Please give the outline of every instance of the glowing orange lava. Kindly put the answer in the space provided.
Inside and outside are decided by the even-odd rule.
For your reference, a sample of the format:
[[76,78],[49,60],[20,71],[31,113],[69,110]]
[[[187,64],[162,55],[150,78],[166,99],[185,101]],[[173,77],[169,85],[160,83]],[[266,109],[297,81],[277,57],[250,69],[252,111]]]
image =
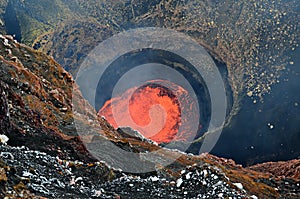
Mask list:
[[[187,91],[181,87],[170,83],[164,80],[158,80],[166,84],[167,82],[168,86],[163,86],[154,81],[150,82],[139,88],[134,87],[129,89],[120,96],[107,101],[101,109],[98,114],[105,117],[109,123],[113,125],[114,128],[128,126],[140,132],[144,136],[158,143],[167,143],[173,140],[186,140],[189,135],[190,127],[188,126],[193,126],[193,119],[197,120],[197,116],[188,121],[184,121],[186,125],[180,126],[183,122],[181,116],[183,108],[193,109],[194,103],[189,100]],[[179,127],[182,127],[183,131],[179,133]],[[173,92],[171,90],[167,87],[172,87]],[[175,89],[176,93],[174,93]]]

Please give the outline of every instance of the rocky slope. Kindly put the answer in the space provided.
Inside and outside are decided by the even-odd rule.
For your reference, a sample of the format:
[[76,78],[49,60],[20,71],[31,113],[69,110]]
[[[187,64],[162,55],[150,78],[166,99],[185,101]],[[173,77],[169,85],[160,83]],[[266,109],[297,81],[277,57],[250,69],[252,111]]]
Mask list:
[[268,174],[252,171],[235,164],[232,160],[222,159],[207,154],[197,158],[195,156],[196,163],[180,168],[177,173],[171,176],[167,174],[162,170],[142,176],[120,172],[109,167],[105,163],[97,162],[87,164],[79,161],[62,160],[57,157],[52,157],[42,152],[29,150],[27,147],[20,147],[0,146],[1,151],[0,156],[0,189],[2,190],[0,196],[4,198],[117,198],[199,198],[247,198],[251,199],[260,198],[297,198],[300,196],[299,189],[299,179],[281,178]]
[[[132,151],[136,153],[157,151],[160,147],[124,129],[115,130],[102,118],[98,118],[97,114],[82,97],[71,76],[58,64],[50,57],[14,41],[11,36],[1,36],[0,41],[1,60],[0,71],[1,87],[0,134],[5,134],[9,139],[8,146],[0,146],[0,198],[142,198],[183,198],[277,198],[282,197],[299,198],[299,178],[278,178],[271,173],[263,173],[250,170],[237,165],[231,160],[222,159],[208,154],[198,156],[165,149],[158,153],[158,160],[153,160],[152,156],[139,157],[141,162],[152,162],[152,172],[136,174],[126,172],[111,166],[125,158],[115,156],[112,162],[100,162],[104,159],[96,159],[85,149],[90,145],[99,144],[101,140],[108,139],[123,150]],[[87,135],[79,138],[76,132],[76,128],[82,128],[88,132],[93,125],[96,134],[91,134],[97,139],[90,139]],[[175,156],[179,157],[166,167],[160,164],[166,159]],[[72,113],[72,106],[78,106],[77,113]],[[76,104],[72,104],[71,96],[76,98]],[[74,121],[81,126],[74,126]],[[137,169],[144,165],[136,165]],[[106,151],[102,151],[105,156]]]
[[259,164],[249,167],[250,169],[261,172],[267,173],[271,173],[271,174],[280,178],[286,178],[284,177],[290,178],[299,179],[300,175],[300,160],[290,160],[290,161],[270,162]]
[[[73,78],[51,58],[34,50],[16,42],[10,37],[1,36],[1,72],[0,70],[3,110],[2,109],[3,120],[2,124],[10,128],[1,128],[1,133],[7,134],[12,145],[21,145],[34,146],[35,149],[51,151],[55,153],[59,151],[67,157],[71,154],[75,157],[79,157],[73,155],[81,153],[85,154],[84,145],[76,144],[78,140],[72,133],[72,125],[73,119],[71,113],[72,106],[71,101]],[[55,140],[60,143],[65,148],[59,148]],[[33,141],[32,137],[38,138]],[[81,157],[88,157],[82,155]]]
[[[113,1],[107,0],[100,3],[95,0],[88,1],[78,0],[72,2],[60,0],[38,2],[34,0],[23,1],[19,0],[1,1],[2,11],[11,7],[15,15],[8,19],[16,17],[16,25],[20,26],[22,42],[36,47],[51,55],[63,66],[75,75],[82,60],[98,43],[119,32],[137,27],[162,27],[184,32],[192,37],[205,47],[217,59],[227,65],[230,82],[236,101],[239,94],[244,91],[256,101],[271,90],[270,86],[277,82],[280,73],[291,60],[287,53],[298,47],[299,39],[298,31],[299,27],[299,8],[297,2],[292,0],[276,1],[263,0],[258,2],[248,1],[227,1],[220,3],[213,1],[184,1],[180,2],[169,0],[161,0],[151,1],[145,0],[137,2],[127,1]],[[3,24],[7,26],[12,24],[6,23],[3,17]]]

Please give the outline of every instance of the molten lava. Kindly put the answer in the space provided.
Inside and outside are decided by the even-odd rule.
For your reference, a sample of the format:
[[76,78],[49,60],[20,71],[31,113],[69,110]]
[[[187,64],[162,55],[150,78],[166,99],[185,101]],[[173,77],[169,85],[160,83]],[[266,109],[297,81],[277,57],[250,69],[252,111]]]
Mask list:
[[101,109],[98,114],[105,117],[114,128],[128,126],[140,132],[144,136],[158,143],[167,143],[176,140],[190,140],[191,134],[195,130],[194,125],[199,123],[199,117],[192,112],[194,111],[188,111],[192,114],[187,118],[182,118],[182,110],[196,110],[195,107],[196,103],[188,96],[188,92],[181,87],[165,80],[148,81],[146,84],[138,88],[137,87],[131,88],[126,91],[120,96],[107,101]]

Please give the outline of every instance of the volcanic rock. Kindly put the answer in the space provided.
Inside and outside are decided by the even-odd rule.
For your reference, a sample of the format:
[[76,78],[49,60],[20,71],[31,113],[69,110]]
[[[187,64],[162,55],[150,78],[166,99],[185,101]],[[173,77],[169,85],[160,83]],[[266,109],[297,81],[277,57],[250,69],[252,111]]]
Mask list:
[[[71,76],[57,63],[52,58],[16,42],[9,36],[1,36],[0,40],[1,60],[0,76],[2,81],[1,86],[1,133],[9,137],[8,146],[0,146],[0,179],[1,197],[16,198],[20,197],[31,198],[68,198],[72,197],[87,198],[114,198],[118,197],[149,198],[155,196],[177,198],[188,197],[209,198],[214,197],[259,198],[275,198],[288,196],[299,197],[297,179],[278,179],[271,174],[258,172],[243,168],[231,161],[206,154],[198,156],[177,151],[165,149],[150,142],[145,141],[132,133],[124,134],[122,130],[117,131],[101,117],[97,118],[97,113],[81,95]],[[145,173],[134,173],[124,172],[114,167],[118,161],[122,162],[126,157],[113,157],[112,162],[106,161],[109,159],[96,159],[91,152],[89,146],[98,144],[107,139],[123,150],[130,151],[138,154],[142,152],[147,153],[160,150],[155,157],[141,155],[137,161],[146,163],[152,161],[153,171]],[[86,134],[79,137],[76,132],[83,131],[89,133],[92,128],[95,133],[92,139]],[[163,166],[164,161],[173,157],[178,157],[168,165]],[[98,145],[97,149],[102,150],[103,155],[110,155],[111,153]],[[76,114],[72,112],[72,106],[78,106]],[[76,99],[72,105],[72,95]],[[139,169],[144,165],[135,165]],[[78,125],[74,125],[75,120]]]
[[0,133],[3,134],[8,133],[10,131],[9,114],[8,104],[7,100],[6,91],[8,89],[8,85],[6,85],[2,82],[0,82],[0,94],[1,92],[0,101],[1,106],[0,111]]
[[[108,0],[100,4],[95,0],[88,1],[78,0],[71,3],[63,0],[58,0],[53,3],[46,1],[38,3],[34,0],[23,1],[19,0],[1,1],[0,7],[5,16],[5,9],[11,6],[17,21],[22,33],[22,41],[52,55],[55,59],[74,75],[85,57],[98,43],[121,31],[137,27],[163,27],[187,33],[207,49],[214,57],[227,65],[231,88],[235,98],[235,108],[239,108],[236,99],[241,92],[251,93],[251,97],[256,100],[266,93],[270,92],[270,86],[274,84],[280,75],[279,71],[283,70],[289,62],[289,57],[286,53],[296,48],[300,36],[291,31],[297,30],[299,21],[298,4],[291,0],[284,3],[265,0],[258,3],[246,1],[237,2],[227,1],[222,2],[210,1],[203,2],[191,1],[184,1],[179,3],[175,1],[158,0],[152,1],[146,0],[135,2],[112,1]],[[1,20],[5,22],[3,15]],[[271,50],[270,46],[275,46]]]
[[266,173],[270,173],[273,175],[278,177],[279,178],[289,178],[298,179],[299,181],[300,175],[300,160],[298,159],[296,160],[285,161],[275,162],[270,162],[259,164],[252,166],[248,167],[251,169],[257,171]]
[[[73,80],[71,76],[52,59],[25,46],[14,41],[11,37],[5,36],[1,36],[0,48],[1,52],[1,65],[0,76],[1,82],[0,86],[1,94],[1,111],[0,122],[1,128],[0,133],[8,136],[9,140],[8,144],[16,146],[21,145],[29,146],[33,149],[37,149],[55,155],[60,155],[65,158],[70,157],[74,157],[87,159],[92,158],[87,155],[83,145],[79,143],[73,128],[72,105],[71,101]],[[50,92],[54,90],[58,91],[56,93]]]
[[[229,153],[242,163],[247,165],[262,161],[271,160],[276,156],[278,160],[286,157],[293,158],[299,157],[299,147],[295,146],[283,148],[281,152],[277,150],[279,144],[286,146],[298,137],[298,130],[286,134],[287,130],[282,130],[276,135],[249,130],[247,135],[241,133],[245,125],[238,121],[243,106],[248,107],[249,103],[257,105],[265,100],[267,94],[272,94],[272,88],[280,82],[286,81],[284,74],[287,66],[297,64],[290,56],[299,46],[299,3],[294,0],[277,1],[263,0],[258,2],[248,1],[226,1],[220,2],[211,0],[205,1],[187,0],[178,2],[174,0],[157,0],[123,1],[107,0],[100,3],[96,0],[85,1],[81,0],[68,1],[64,0],[49,1],[25,0],[12,0],[8,1],[0,1],[0,18],[4,25],[0,26],[0,30],[4,33],[11,33],[9,29],[18,27],[14,33],[23,42],[52,56],[67,70],[75,76],[83,61],[92,49],[107,38],[123,31],[138,27],[161,27],[176,30],[192,37],[208,51],[218,63],[225,66],[223,74],[228,98],[228,114],[225,125],[225,136],[220,138],[220,146],[213,152],[224,156]],[[63,113],[68,107],[61,107],[60,101],[55,100],[55,104]],[[254,155],[251,150],[253,143],[258,144],[257,150]],[[276,143],[283,137],[289,137],[285,143]],[[247,122],[250,114],[244,112],[243,116]],[[255,113],[251,113],[253,118],[258,118]],[[273,107],[265,106],[272,112]],[[271,102],[279,105],[276,99]],[[233,145],[232,140],[238,140]],[[193,148],[200,148],[197,144]],[[280,117],[280,111],[276,111]],[[253,142],[249,147],[249,141]],[[268,147],[263,145],[269,143]],[[252,125],[246,129],[254,127]],[[262,129],[261,125],[257,129]],[[241,154],[236,153],[241,150]]]
[[185,167],[178,167],[179,171],[172,175],[166,175],[166,170],[158,170],[157,174],[138,175],[128,174],[110,168],[105,163],[97,162],[87,164],[79,161],[63,160],[57,157],[53,157],[42,152],[30,150],[26,147],[22,147],[0,146],[0,187],[3,191],[0,195],[2,197],[16,198],[20,197],[25,198],[68,198],[72,197],[89,198],[154,198],[152,196],[166,198],[180,198],[184,197],[191,198],[224,198],[228,197],[237,198],[277,198],[281,197],[295,198],[299,197],[299,183],[291,179],[287,179],[279,181],[271,175],[245,169],[235,164],[230,160],[222,159],[206,154],[201,157],[189,157],[195,162],[199,162]]
[[[9,138],[8,146],[0,146],[0,198],[151,198],[155,197],[172,198],[299,198],[299,159],[287,162],[270,163],[244,168],[233,161],[206,154],[199,156],[163,148],[144,138],[132,129],[115,130],[103,117],[97,117],[97,113],[82,96],[71,75],[49,56],[17,42],[15,38],[51,54],[68,70],[75,74],[82,61],[92,48],[110,36],[121,31],[136,27],[154,26],[171,28],[186,33],[194,38],[201,44],[218,60],[226,64],[229,80],[235,99],[230,119],[240,107],[241,99],[246,92],[256,101],[270,91],[271,85],[274,85],[287,63],[293,63],[289,58],[289,51],[297,47],[299,39],[297,32],[299,24],[299,5],[291,0],[285,3],[272,1],[227,1],[223,2],[211,1],[187,1],[143,0],[135,3],[127,1],[105,1],[100,4],[96,1],[76,0],[72,2],[61,0],[54,1],[18,0],[0,1],[0,31],[7,33],[16,28],[15,36],[0,36],[0,132]],[[132,163],[136,169],[141,169],[150,162],[151,172],[143,173],[125,172],[114,166],[122,166],[125,157],[115,152],[116,157],[109,157],[113,153],[100,144],[109,141],[122,150],[141,155]],[[100,150],[103,159],[96,157],[91,148]],[[142,155],[160,150],[155,158]],[[163,166],[164,161],[177,156],[171,164]],[[87,133],[79,136],[78,131]],[[72,111],[75,105],[77,112]]]

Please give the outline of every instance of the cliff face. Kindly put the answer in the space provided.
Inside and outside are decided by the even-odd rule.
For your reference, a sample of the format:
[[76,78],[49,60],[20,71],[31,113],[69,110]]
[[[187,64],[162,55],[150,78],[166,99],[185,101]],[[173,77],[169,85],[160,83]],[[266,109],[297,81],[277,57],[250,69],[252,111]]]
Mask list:
[[[1,132],[7,135],[10,139],[9,144],[16,145],[24,145],[31,146],[35,149],[49,152],[53,151],[53,155],[58,155],[60,152],[64,157],[73,156],[79,157],[82,151],[81,158],[86,157],[83,145],[78,144],[76,136],[73,132],[72,122],[73,123],[71,98],[72,94],[72,85],[74,82],[71,76],[51,58],[30,48],[16,42],[9,36],[1,36],[1,69],[0,73],[1,85],[1,128]],[[61,142],[61,146],[66,146],[63,148],[59,148],[56,142]]]
[[[152,1],[144,0],[137,3],[133,2],[104,1],[101,5],[93,1],[85,2],[76,0],[72,6],[65,2],[72,12],[78,15],[71,20],[65,20],[46,38],[48,42],[40,47],[44,52],[48,52],[74,75],[81,62],[80,62],[98,43],[119,32],[138,27],[162,27],[183,32],[192,37],[203,46],[218,60],[226,64],[230,81],[230,85],[236,101],[241,92],[247,92],[253,100],[257,100],[270,91],[269,86],[275,84],[280,72],[289,62],[290,57],[286,54],[296,47],[300,36],[295,32],[299,27],[297,7],[292,0],[284,3],[265,0],[259,3],[244,1],[237,2],[227,1],[220,3],[213,1],[200,2],[194,1],[189,1],[178,3],[174,1]],[[77,58],[77,62],[69,62],[70,54],[72,59]],[[76,43],[77,49],[74,49],[74,38],[77,38]],[[74,27],[76,27],[78,34],[74,34]],[[282,48],[277,48],[279,43]],[[63,42],[64,48],[60,48]],[[265,75],[261,76],[262,71]],[[66,36],[70,36],[69,40]]]

